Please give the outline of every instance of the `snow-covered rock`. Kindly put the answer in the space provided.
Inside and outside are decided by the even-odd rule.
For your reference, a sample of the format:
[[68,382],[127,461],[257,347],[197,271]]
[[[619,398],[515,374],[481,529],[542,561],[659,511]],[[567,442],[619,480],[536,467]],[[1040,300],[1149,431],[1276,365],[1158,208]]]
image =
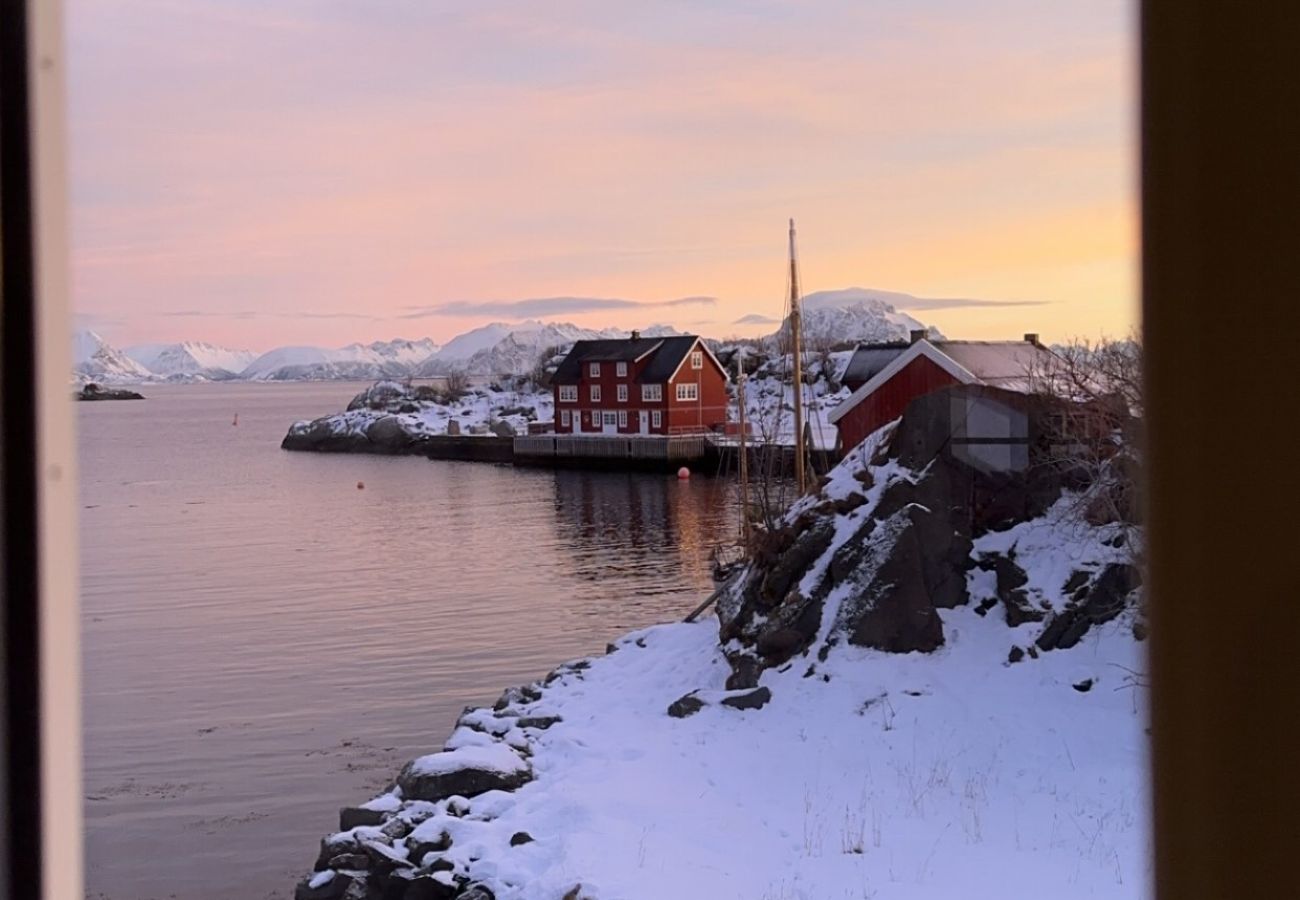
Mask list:
[[[860,288],[816,292],[806,295],[802,301],[804,346],[810,350],[862,342],[883,342],[907,339],[912,330],[928,330],[933,337],[942,337],[937,330],[898,310],[893,303],[914,299],[910,295]],[[782,341],[789,325],[784,324],[766,340],[773,346]]]
[[257,357],[257,353],[247,350],[232,349],[199,341],[185,341],[177,343],[141,344],[127,347],[123,353],[153,373],[164,378],[203,380],[227,380],[235,378]]
[[121,351],[113,347],[94,331],[84,330],[73,333],[73,356],[74,376],[78,382],[115,383],[138,383],[158,380],[154,373]]
[[[433,376],[459,370],[474,375],[525,375],[531,373],[549,350],[565,352],[578,340],[627,337],[630,331],[615,328],[591,329],[567,323],[547,323],[531,320],[513,325],[492,323],[455,338],[416,369],[416,376]],[[670,326],[654,325],[640,331],[647,337],[667,336],[680,333]]]

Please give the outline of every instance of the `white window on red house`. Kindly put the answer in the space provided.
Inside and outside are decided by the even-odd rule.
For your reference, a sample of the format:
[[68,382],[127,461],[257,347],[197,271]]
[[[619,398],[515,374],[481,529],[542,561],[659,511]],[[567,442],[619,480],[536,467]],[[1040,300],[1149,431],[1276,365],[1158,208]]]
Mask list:
[[703,351],[695,351],[691,353],[691,369],[702,369],[703,365]]
[[593,402],[601,402],[601,385],[590,385],[590,400]]
[[577,385],[559,385],[559,402],[578,402],[578,389]]
[[600,377],[600,365],[597,361],[589,364],[589,377],[596,378]]
[[570,410],[562,410],[560,416],[560,423],[562,427],[569,427],[571,422]]
[[603,426],[615,427],[616,419],[614,411],[606,411],[602,413]]
[[616,373],[617,377],[626,377],[628,373],[627,364],[626,362],[618,362],[616,366]]
[[625,410],[618,410],[618,427],[625,428],[628,426],[628,412]]
[[651,414],[651,424],[653,428],[660,428],[662,424],[662,412],[659,410],[653,410]]
[[678,401],[694,401],[698,400],[698,385],[695,383],[684,383],[676,385],[676,397]]
[[617,398],[618,402],[628,402],[628,386],[625,384],[619,384],[617,387]]
[[656,402],[662,400],[662,384],[642,384],[642,400],[648,402]]

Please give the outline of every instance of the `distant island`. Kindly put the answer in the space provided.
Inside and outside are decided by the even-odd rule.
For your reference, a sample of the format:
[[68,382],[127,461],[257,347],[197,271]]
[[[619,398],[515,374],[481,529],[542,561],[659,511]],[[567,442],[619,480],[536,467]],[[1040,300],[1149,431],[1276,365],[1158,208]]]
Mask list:
[[130,390],[118,388],[106,388],[92,382],[86,384],[73,396],[80,401],[131,400],[144,400],[144,396],[137,392]]

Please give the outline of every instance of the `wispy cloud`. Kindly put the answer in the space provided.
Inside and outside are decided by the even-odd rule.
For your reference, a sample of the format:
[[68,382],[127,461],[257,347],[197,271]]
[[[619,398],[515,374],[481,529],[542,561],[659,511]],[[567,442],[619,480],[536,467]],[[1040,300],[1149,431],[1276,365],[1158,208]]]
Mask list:
[[897,309],[914,310],[934,310],[964,308],[993,307],[1020,307],[1049,305],[1052,301],[1033,300],[1023,301],[984,300],[960,298],[918,298],[894,304]]
[[750,313],[735,320],[733,324],[741,325],[760,324],[779,324],[781,320],[767,315],[756,313]]
[[642,301],[618,298],[574,297],[563,296],[503,301],[459,301],[433,306],[409,307],[410,311],[398,318],[411,319],[438,316],[495,316],[511,318],[543,317],[603,311],[685,307],[690,306],[711,306],[717,304],[717,298],[708,296],[691,296],[659,301]]
[[308,312],[286,311],[282,312],[243,310],[176,310],[154,313],[158,316],[170,318],[202,318],[247,320],[254,319],[326,320],[338,320],[379,321],[379,317],[366,314],[338,312]]

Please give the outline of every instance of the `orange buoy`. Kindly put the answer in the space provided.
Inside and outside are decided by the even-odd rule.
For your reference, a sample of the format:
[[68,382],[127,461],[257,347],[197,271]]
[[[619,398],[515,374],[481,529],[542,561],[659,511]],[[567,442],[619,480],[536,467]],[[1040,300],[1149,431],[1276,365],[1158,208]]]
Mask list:
[[358,481],[356,485],[357,489],[361,490],[365,488],[364,482],[360,481]]
[[677,476],[679,480],[688,480],[691,474],[689,468],[682,466],[678,471]]

